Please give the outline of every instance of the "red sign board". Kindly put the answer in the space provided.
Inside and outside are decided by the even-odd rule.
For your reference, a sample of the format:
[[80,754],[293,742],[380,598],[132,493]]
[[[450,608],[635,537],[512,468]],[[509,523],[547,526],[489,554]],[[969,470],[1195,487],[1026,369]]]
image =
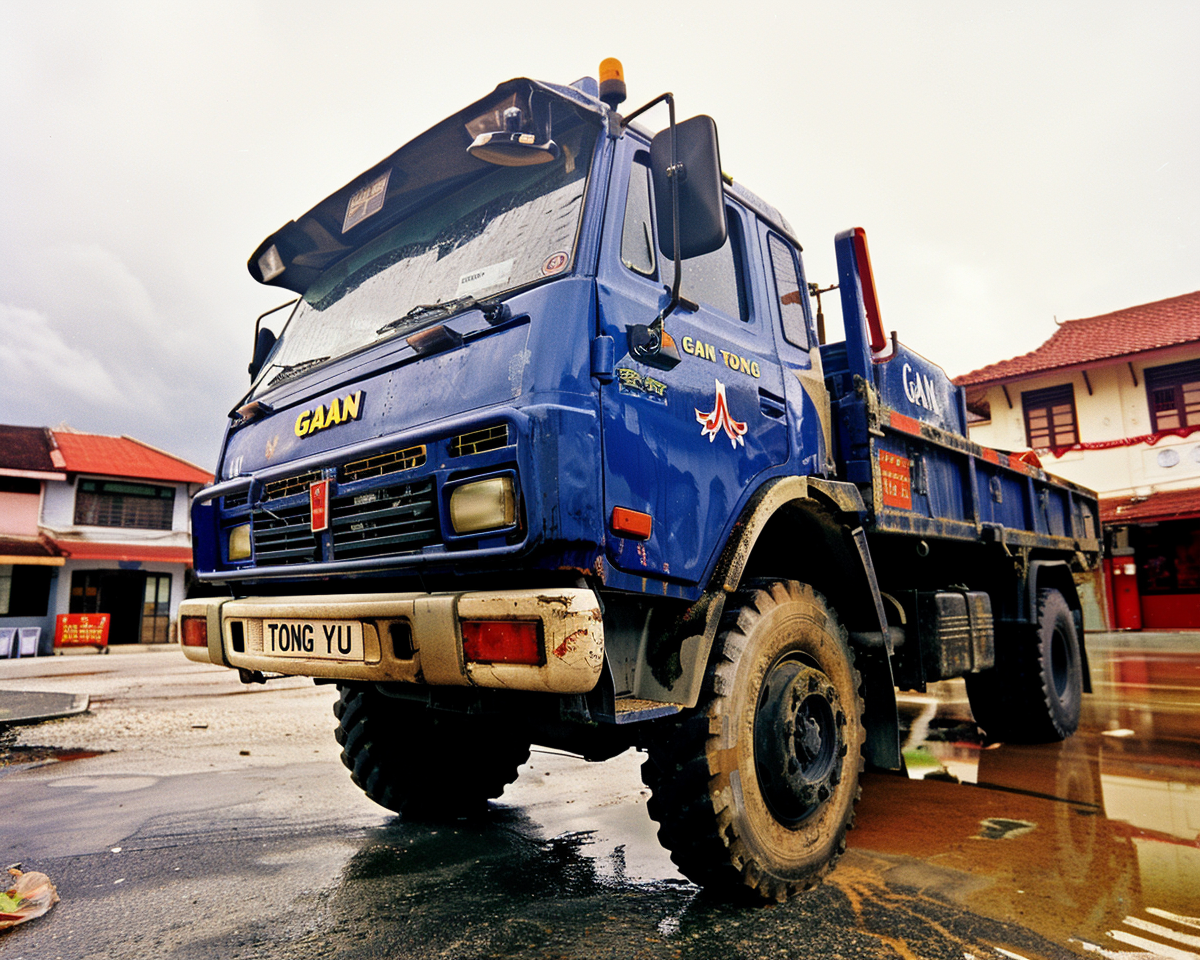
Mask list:
[[66,614],[57,616],[55,647],[80,646],[88,646],[107,647],[108,641],[110,614],[103,613],[93,614]]
[[329,525],[329,480],[323,480],[310,485],[311,529],[314,533],[326,530]]
[[910,460],[882,449],[878,453],[879,470],[882,492],[882,501],[884,506],[912,510]]

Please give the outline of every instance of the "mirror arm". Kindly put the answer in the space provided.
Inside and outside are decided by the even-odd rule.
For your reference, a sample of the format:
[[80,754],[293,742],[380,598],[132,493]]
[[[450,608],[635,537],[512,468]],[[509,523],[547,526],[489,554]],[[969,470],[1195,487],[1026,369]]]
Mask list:
[[256,376],[261,367],[256,365],[256,361],[260,362],[257,356],[259,344],[259,337],[261,326],[261,321],[266,317],[297,303],[300,298],[296,297],[284,303],[261,314],[256,318],[251,361],[248,370],[252,379]]
[[672,92],[666,92],[621,119],[621,127],[625,126],[635,118],[664,100],[668,106],[671,137],[671,163],[667,172],[671,185],[674,274],[670,300],[648,327],[631,328],[631,352],[639,361],[661,369],[671,369],[682,360],[673,339],[664,331],[664,321],[680,304],[681,269],[679,207],[679,184],[687,175],[679,161],[674,99]]

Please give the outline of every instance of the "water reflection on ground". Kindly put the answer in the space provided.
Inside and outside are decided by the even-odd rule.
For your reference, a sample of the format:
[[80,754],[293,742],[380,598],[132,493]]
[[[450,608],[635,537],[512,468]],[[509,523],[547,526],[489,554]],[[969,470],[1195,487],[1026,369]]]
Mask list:
[[569,758],[539,754],[485,821],[438,827],[394,821],[370,832],[344,869],[328,901],[329,921],[318,933],[291,941],[289,956],[385,957],[774,958],[1070,958],[1200,960],[1200,639],[1199,635],[1155,643],[1152,638],[1096,637],[1089,645],[1093,685],[1079,734],[1064,743],[1032,747],[987,743],[973,724],[962,683],[938,684],[925,695],[901,697],[908,776],[868,773],[848,853],[823,886],[785,905],[750,910],[712,901],[678,875],[655,842],[632,754],[603,765],[585,765]]
[[934,685],[926,695],[902,697],[909,778],[869,777],[853,842],[858,849],[915,858],[988,880],[986,888],[966,896],[966,902],[984,914],[1014,918],[1067,948],[1117,958],[1152,956],[1200,959],[1200,635],[1177,634],[1157,637],[1105,635],[1088,638],[1093,695],[1086,698],[1080,733],[1063,744],[1024,746],[986,743],[973,725],[961,681]]

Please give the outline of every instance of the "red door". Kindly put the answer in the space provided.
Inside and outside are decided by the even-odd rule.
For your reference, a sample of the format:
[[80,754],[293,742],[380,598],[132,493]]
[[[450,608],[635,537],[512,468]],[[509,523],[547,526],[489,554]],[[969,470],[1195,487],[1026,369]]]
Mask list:
[[1115,625],[1117,629],[1142,630],[1142,612],[1136,572],[1136,564],[1132,556],[1117,556],[1112,559],[1112,572],[1111,579],[1115,613]]

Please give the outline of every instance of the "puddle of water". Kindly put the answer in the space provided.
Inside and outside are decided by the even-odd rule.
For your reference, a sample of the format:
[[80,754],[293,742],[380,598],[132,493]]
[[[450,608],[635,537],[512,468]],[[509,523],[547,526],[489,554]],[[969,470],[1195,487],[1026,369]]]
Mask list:
[[905,857],[987,882],[977,893],[964,883],[961,901],[987,916],[1020,918],[1022,923],[1062,945],[1112,958],[1150,955],[1200,959],[1200,711],[1200,652],[1112,649],[1090,652],[1094,693],[1086,698],[1080,732],[1063,743],[1031,746],[987,744],[962,721],[970,713],[963,688],[955,683],[931,685],[928,695],[901,695],[908,777],[867,775],[851,847]]

